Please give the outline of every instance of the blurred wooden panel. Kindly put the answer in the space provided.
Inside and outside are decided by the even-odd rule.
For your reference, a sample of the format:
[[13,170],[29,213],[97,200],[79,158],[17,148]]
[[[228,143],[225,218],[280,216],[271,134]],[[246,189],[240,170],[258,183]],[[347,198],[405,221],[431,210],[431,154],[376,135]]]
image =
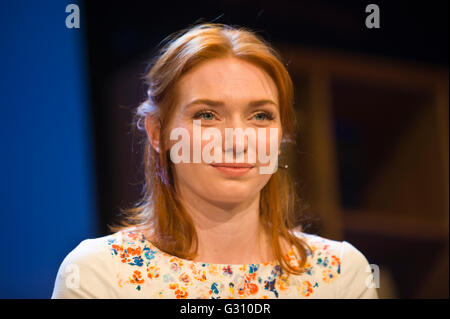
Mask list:
[[328,238],[348,240],[364,253],[370,262],[380,265],[380,269],[389,269],[388,289],[383,292],[385,296],[404,298],[431,297],[435,298],[448,297],[448,228],[449,220],[448,190],[448,69],[370,57],[278,45],[295,81],[298,102],[299,133],[302,143],[302,160],[296,163],[305,167],[297,170],[297,175],[305,179],[305,187],[310,193],[310,203],[320,219],[321,226],[319,234]]
[[[388,211],[394,214],[401,214],[409,216],[422,216],[426,214],[427,218],[444,222],[446,213],[444,205],[446,194],[444,194],[444,181],[442,177],[442,172],[439,137],[436,128],[434,105],[419,109],[409,123],[398,122],[398,126],[405,126],[405,130],[398,140],[391,152],[384,154],[382,167],[378,170],[372,181],[365,191],[361,206],[371,210]],[[379,127],[382,129],[382,122]]]

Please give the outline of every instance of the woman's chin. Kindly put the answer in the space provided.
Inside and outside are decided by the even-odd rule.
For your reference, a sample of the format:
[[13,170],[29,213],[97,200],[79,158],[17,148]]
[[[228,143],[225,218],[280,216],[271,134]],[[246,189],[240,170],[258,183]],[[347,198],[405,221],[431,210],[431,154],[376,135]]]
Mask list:
[[[214,205],[224,208],[231,209],[234,207],[242,205],[245,201],[249,199],[249,197],[240,197],[239,198],[237,194],[230,194],[230,195],[219,197],[214,198],[210,199]],[[235,195],[237,196],[232,196]]]
[[214,198],[221,201],[225,202],[234,203],[241,203],[255,196],[258,192],[255,193],[255,187],[248,187],[248,185],[234,185],[234,187],[228,187],[230,185],[219,188],[216,193],[213,189],[211,193],[215,194]]

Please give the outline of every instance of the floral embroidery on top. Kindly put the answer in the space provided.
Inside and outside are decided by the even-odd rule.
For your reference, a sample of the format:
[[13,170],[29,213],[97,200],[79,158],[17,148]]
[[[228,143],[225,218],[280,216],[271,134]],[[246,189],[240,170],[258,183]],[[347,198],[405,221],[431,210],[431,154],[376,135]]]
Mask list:
[[[140,293],[147,292],[150,298],[176,298],[180,299],[189,298],[261,298],[308,297],[313,296],[316,289],[322,286],[334,282],[341,272],[341,261],[324,241],[318,240],[307,242],[312,251],[307,251],[307,260],[305,266],[305,272],[301,275],[288,275],[276,262],[244,265],[232,265],[203,263],[186,260],[168,254],[160,250],[145,238],[143,234],[136,231],[121,231],[112,235],[107,242],[112,258],[120,260],[122,272],[116,276],[120,287],[131,285]],[[295,267],[299,261],[293,249],[283,258]]]

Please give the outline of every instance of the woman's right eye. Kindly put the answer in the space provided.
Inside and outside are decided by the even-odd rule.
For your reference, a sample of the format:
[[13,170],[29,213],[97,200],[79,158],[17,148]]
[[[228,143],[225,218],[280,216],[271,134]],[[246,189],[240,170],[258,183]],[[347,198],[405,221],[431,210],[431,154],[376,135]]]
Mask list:
[[194,115],[194,119],[201,119],[207,121],[214,120],[215,116],[214,113],[207,111],[203,111],[199,112]]

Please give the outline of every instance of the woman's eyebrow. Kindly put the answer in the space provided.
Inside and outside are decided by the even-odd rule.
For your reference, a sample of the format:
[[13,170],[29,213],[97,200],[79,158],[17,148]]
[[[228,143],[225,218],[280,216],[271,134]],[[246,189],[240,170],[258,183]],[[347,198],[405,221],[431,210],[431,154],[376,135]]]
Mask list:
[[258,107],[267,104],[271,104],[275,106],[278,106],[278,104],[273,101],[269,99],[261,99],[263,100],[258,100],[250,102],[249,105],[251,107]]
[[[214,107],[220,107],[225,105],[225,103],[221,101],[219,101],[208,99],[196,99],[184,106],[184,110],[194,105],[201,104],[205,104]],[[258,107],[267,104],[271,104],[275,106],[279,105],[273,101],[269,99],[262,99],[260,100],[251,101],[248,105],[250,107]]]
[[186,109],[194,105],[201,104],[205,104],[214,107],[222,106],[225,104],[222,102],[209,99],[196,99],[192,101],[185,105],[184,109]]

